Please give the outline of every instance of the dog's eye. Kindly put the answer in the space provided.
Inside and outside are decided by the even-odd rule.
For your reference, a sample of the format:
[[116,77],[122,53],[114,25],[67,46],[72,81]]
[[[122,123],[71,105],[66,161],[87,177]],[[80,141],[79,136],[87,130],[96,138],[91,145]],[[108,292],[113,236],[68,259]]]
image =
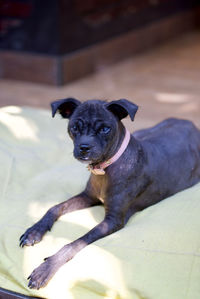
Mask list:
[[71,128],[71,132],[73,133],[77,133],[78,131],[78,127],[75,123]]
[[99,130],[99,134],[100,133],[108,134],[109,133],[111,129],[110,128],[106,126],[102,126]]
[[76,125],[75,125],[71,128],[75,131],[79,130],[78,129],[78,126]]

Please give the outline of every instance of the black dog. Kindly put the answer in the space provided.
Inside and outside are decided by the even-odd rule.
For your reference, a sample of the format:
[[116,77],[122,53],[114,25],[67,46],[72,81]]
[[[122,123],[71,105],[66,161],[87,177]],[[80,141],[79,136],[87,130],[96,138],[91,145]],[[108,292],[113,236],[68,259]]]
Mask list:
[[125,99],[111,102],[107,102],[96,100],[88,101],[81,104],[77,99],[70,98],[61,100],[52,103],[53,117],[58,110],[63,118],[69,119],[68,129],[69,133],[74,142],[74,156],[79,160],[88,163],[91,171],[91,175],[84,191],[80,194],[64,202],[53,207],[44,214],[43,218],[25,232],[20,239],[20,246],[33,245],[40,241],[45,233],[50,230],[54,222],[62,215],[68,212],[89,207],[103,203],[105,208],[105,219],[85,235],[71,243],[66,245],[54,255],[46,259],[39,267],[35,269],[29,277],[29,287],[38,289],[46,285],[51,278],[60,267],[75,256],[75,254],[89,244],[122,228],[133,214],[160,201],[165,198],[193,185],[200,180],[200,131],[189,121],[173,119],[168,119],[149,129],[139,131],[130,136],[120,120],[129,115],[133,122],[138,107]]

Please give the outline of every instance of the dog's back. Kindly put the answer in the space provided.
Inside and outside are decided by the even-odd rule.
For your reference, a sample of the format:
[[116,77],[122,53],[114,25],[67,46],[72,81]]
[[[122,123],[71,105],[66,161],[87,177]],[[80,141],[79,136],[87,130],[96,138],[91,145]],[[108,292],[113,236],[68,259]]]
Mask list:
[[180,119],[174,118],[169,118],[165,120],[152,127],[145,129],[139,130],[137,131],[133,134],[135,138],[142,140],[146,140],[156,138],[159,136],[161,136],[171,134],[176,134],[176,132],[182,132],[183,129],[184,134],[190,133],[194,133],[194,131],[199,141],[200,136],[200,132],[191,121],[187,120]]
[[154,184],[153,190],[155,187],[161,195],[161,194],[165,197],[169,196],[179,191],[189,187],[200,181],[200,132],[191,121],[170,118],[149,129],[138,131],[133,134],[136,139],[139,140],[146,152],[148,159],[147,172],[149,168],[149,175],[152,177]]

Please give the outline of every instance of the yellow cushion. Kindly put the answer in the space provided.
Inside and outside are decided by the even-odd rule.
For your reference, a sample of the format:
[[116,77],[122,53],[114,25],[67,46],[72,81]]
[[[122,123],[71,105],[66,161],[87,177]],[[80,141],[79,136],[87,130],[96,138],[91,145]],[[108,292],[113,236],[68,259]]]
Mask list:
[[52,231],[47,233],[41,242],[33,247],[19,248],[19,239],[21,234],[44,214],[48,208],[74,195],[83,189],[89,175],[85,166],[74,160],[72,143],[67,135],[67,125],[65,120],[61,120],[58,116],[53,120],[49,111],[27,108],[7,107],[0,109],[0,247],[0,287],[27,295],[38,296],[51,299],[73,298],[80,299],[120,298],[129,299],[200,299],[200,183],[195,186],[161,202],[133,216],[124,229],[92,244],[85,248],[59,270],[46,287],[39,290],[30,290],[27,286],[27,278],[35,267],[39,265],[45,257],[52,255],[64,245],[84,234],[102,220],[104,216],[104,207],[95,207],[62,216],[54,225]]

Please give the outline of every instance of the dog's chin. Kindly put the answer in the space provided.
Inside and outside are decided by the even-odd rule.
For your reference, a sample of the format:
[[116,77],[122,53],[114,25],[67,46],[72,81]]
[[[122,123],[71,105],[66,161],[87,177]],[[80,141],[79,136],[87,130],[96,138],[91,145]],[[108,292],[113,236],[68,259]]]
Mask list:
[[91,164],[98,164],[99,162],[100,161],[96,159],[92,159],[89,157],[75,157],[78,161],[84,164],[88,164],[86,165]]
[[92,162],[92,161],[89,157],[85,157],[75,156],[76,159],[80,162],[84,164],[91,164]]
[[78,158],[77,160],[82,163],[85,164],[90,164],[93,162],[89,159],[85,158]]

